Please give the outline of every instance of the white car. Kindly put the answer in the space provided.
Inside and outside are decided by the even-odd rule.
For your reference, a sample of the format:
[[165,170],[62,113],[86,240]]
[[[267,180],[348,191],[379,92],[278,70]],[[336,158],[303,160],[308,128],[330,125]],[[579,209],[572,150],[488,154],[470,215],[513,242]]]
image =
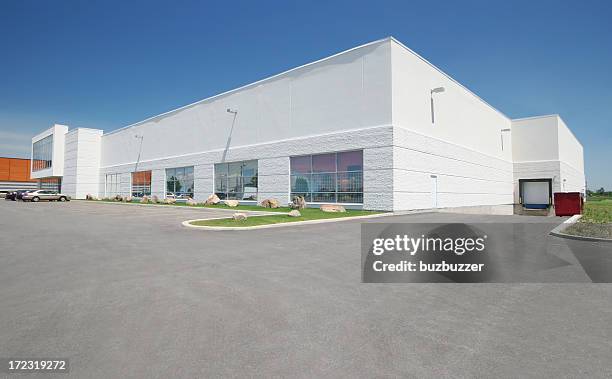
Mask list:
[[64,194],[58,193],[57,191],[47,190],[35,190],[37,191],[32,191],[22,194],[22,201],[28,201],[37,202],[42,200],[53,201],[59,201],[64,202],[70,200],[70,197]]

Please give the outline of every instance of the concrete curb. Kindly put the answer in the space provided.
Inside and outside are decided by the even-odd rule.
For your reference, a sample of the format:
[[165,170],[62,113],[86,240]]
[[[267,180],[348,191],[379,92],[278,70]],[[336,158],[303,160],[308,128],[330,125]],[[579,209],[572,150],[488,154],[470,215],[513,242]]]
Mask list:
[[[383,217],[392,216],[396,215],[393,213],[379,213],[381,214],[347,217],[341,217],[329,219],[300,221],[263,225],[244,227],[224,227],[202,226],[192,225],[189,223],[196,221],[203,221],[221,219],[228,219],[228,217],[189,220],[182,222],[182,225],[189,228],[216,231],[241,231],[276,228],[294,226],[316,224],[364,219]],[[281,215],[286,214],[278,212],[277,215]],[[259,216],[251,216],[255,218]]]
[[575,240],[594,242],[608,242],[612,243],[612,239],[593,237],[573,235],[563,233],[563,231],[569,227],[577,222],[583,215],[575,215],[570,218],[550,231],[549,234],[557,237]]
[[82,200],[80,199],[75,201],[90,203],[95,204],[102,204],[123,205],[132,206],[155,207],[162,207],[172,209],[204,210],[221,211],[236,213],[256,213],[259,215],[263,215],[288,214],[288,212],[282,212],[258,211],[253,210],[233,209],[219,208],[196,206],[179,206],[167,204],[147,204],[135,203],[119,202],[87,200]]

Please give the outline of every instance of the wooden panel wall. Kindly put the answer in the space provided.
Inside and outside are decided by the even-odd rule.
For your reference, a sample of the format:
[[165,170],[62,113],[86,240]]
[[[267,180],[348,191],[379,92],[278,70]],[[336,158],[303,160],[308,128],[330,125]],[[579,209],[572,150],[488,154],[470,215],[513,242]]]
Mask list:
[[0,158],[0,181],[30,182],[35,182],[36,180],[30,178],[30,159],[8,158]]

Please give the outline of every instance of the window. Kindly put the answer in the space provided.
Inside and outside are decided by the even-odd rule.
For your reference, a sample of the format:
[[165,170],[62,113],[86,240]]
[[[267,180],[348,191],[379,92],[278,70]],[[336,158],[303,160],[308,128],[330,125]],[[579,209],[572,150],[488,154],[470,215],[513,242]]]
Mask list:
[[151,196],[151,171],[142,171],[138,172],[132,172],[132,196],[135,197]]
[[120,194],[121,193],[120,182],[120,174],[107,174],[105,178],[105,196],[108,197],[113,197]]
[[346,203],[363,203],[363,151],[358,151],[291,157],[291,190],[292,196],[303,196],[307,202]]
[[39,180],[38,187],[39,189],[50,190],[58,192],[62,191],[61,190],[61,178],[55,177],[50,177],[48,178],[43,178]]
[[191,167],[171,168],[166,170],[166,197],[183,198],[193,198],[194,194],[194,169],[192,165]]
[[257,200],[258,176],[258,163],[256,159],[251,161],[247,161],[215,164],[215,192],[220,199],[255,200]]
[[32,171],[37,171],[42,170],[48,168],[52,166],[53,144],[53,135],[49,135],[33,144],[32,157],[33,160],[32,165]]

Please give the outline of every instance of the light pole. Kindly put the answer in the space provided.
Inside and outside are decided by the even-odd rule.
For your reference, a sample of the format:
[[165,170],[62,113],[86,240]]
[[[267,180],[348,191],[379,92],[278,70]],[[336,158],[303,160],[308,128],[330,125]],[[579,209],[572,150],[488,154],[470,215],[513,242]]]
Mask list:
[[229,133],[225,148],[223,152],[222,158],[222,162],[225,162],[226,157],[228,151],[231,144],[231,141],[233,130],[235,123],[238,111],[234,109],[228,108],[227,107],[226,112],[233,115],[232,124]]
[[434,103],[433,94],[437,93],[441,93],[445,92],[445,88],[443,87],[438,87],[430,90],[430,96],[431,116],[431,121],[433,125],[435,123],[434,108]]
[[135,170],[133,171],[137,172],[138,168],[138,166],[141,154],[143,139],[144,137],[141,135],[137,135],[133,136],[137,139],[140,139],[140,143],[139,150],[136,163],[135,166]]

